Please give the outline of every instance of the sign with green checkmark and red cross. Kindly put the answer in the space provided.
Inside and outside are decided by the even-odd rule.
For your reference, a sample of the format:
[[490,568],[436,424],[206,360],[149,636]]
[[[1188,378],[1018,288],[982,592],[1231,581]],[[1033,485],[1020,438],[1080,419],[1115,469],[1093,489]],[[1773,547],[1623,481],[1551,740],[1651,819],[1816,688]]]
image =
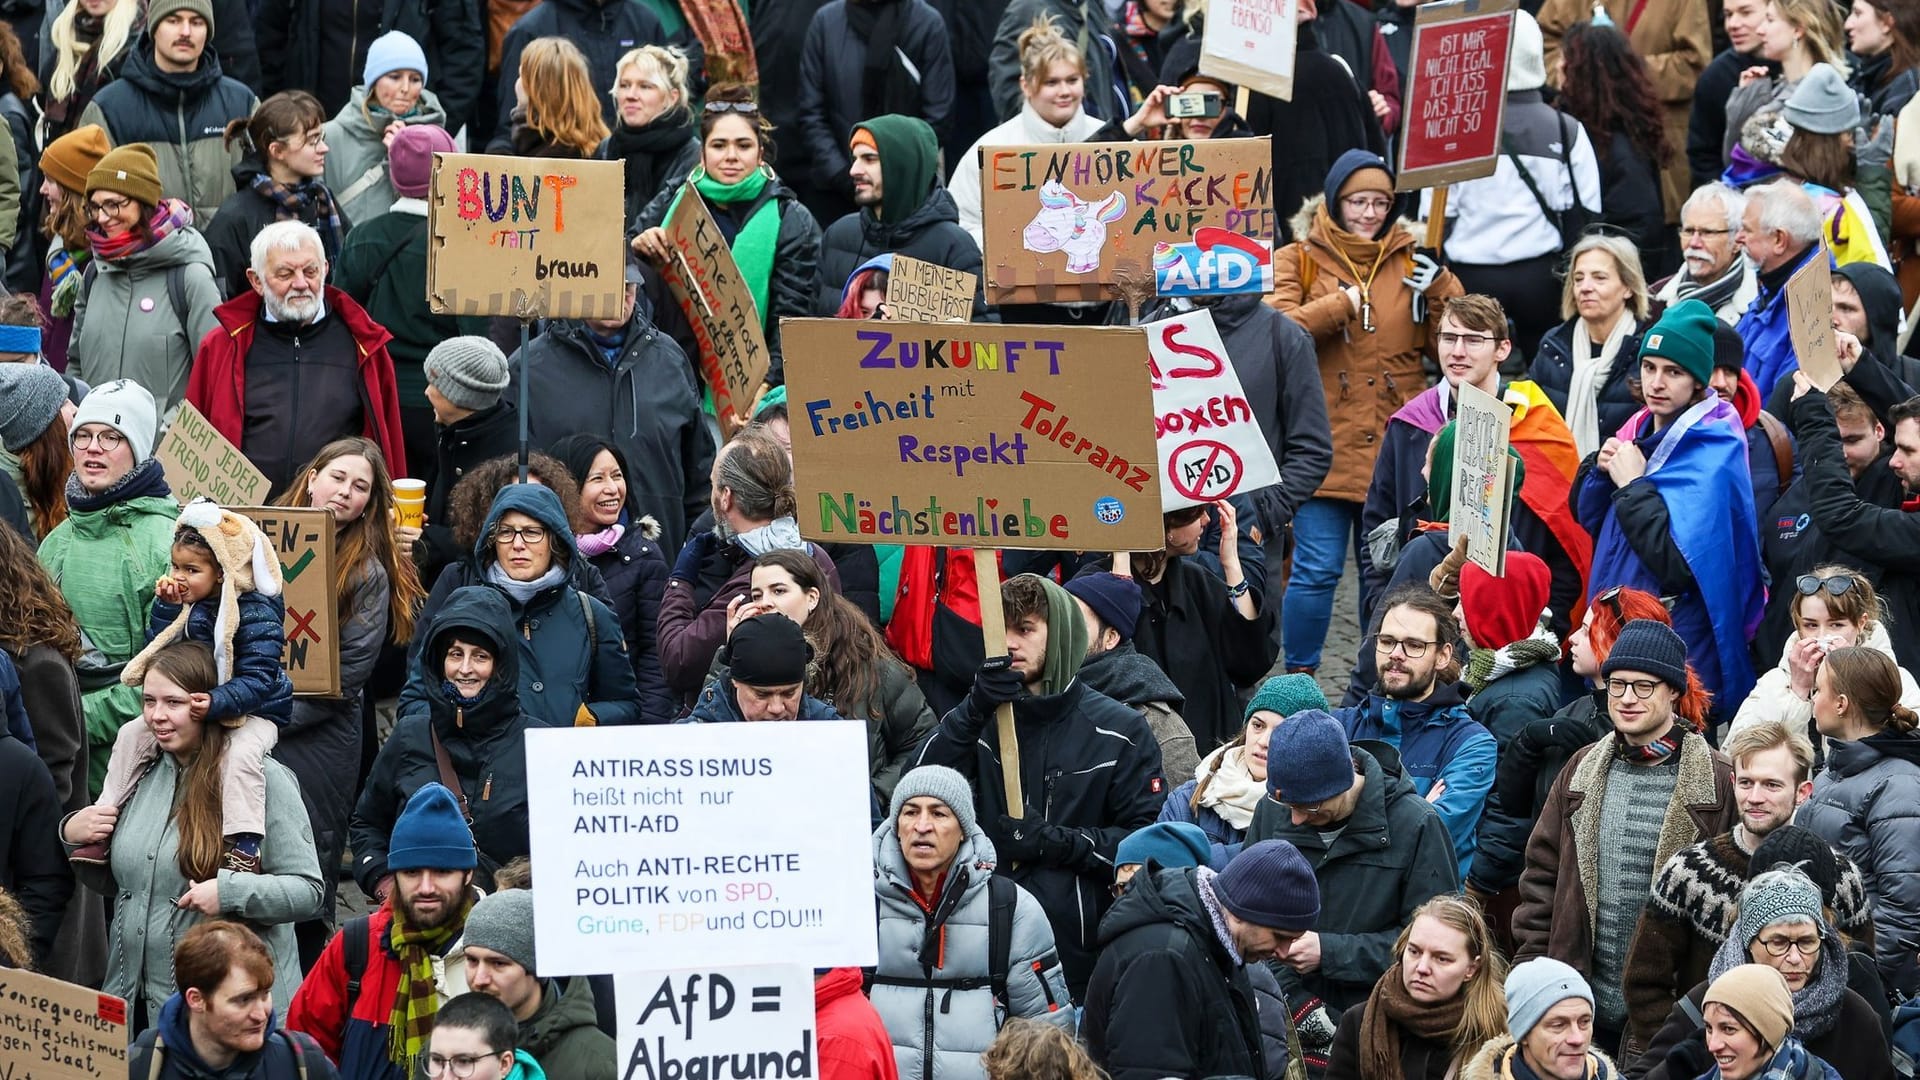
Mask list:
[[283,661],[297,696],[337,697],[340,693],[334,540],[335,533],[331,512],[317,508],[234,507],[235,512],[250,517],[274,547],[281,565],[284,582],[286,648]]

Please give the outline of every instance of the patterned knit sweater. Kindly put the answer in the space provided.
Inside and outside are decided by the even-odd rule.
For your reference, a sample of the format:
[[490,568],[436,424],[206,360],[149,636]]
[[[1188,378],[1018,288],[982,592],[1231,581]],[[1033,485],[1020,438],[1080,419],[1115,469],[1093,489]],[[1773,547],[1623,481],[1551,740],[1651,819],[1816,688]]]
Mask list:
[[1609,764],[1601,818],[1604,841],[1598,849],[1598,889],[1592,977],[1597,1025],[1619,1029],[1628,1017],[1622,984],[1629,944],[1649,896],[1659,838],[1678,775],[1678,754],[1657,765],[1637,765],[1618,759]]

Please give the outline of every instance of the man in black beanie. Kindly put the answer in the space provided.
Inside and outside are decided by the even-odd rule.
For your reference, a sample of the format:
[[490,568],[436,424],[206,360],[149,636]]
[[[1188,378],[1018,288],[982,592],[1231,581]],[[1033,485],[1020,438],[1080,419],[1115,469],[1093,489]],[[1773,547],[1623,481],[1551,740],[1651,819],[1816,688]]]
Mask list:
[[720,666],[701,694],[686,722],[789,721],[842,720],[831,706],[804,693],[812,651],[800,626],[782,614],[770,612],[742,620],[734,627],[719,656]]

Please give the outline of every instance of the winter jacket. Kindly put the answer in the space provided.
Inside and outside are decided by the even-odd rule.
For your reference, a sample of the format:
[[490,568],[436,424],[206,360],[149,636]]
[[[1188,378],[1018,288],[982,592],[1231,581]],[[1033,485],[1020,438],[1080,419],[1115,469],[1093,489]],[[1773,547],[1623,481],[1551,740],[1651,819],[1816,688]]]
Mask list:
[[[1345,1011],[1339,1019],[1329,1061],[1324,1076],[1325,1080],[1376,1080],[1363,1066],[1361,1032],[1367,1010],[1373,1004],[1370,1000]],[[1444,1042],[1423,1038],[1403,1028],[1399,1032],[1399,1070],[1393,1075],[1400,1080],[1443,1080],[1453,1072],[1453,1049]]]
[[[262,296],[250,290],[215,308],[220,332],[211,332],[200,342],[186,396],[216,430],[238,447],[246,440],[246,370],[264,308]],[[406,475],[407,468],[392,361],[385,348],[392,336],[355,301],[339,289],[328,285],[324,291],[325,318],[341,320],[352,337],[360,383],[357,389],[364,418],[363,434],[379,446],[393,475]],[[289,461],[305,461],[321,448],[317,445],[288,455]]]
[[[557,499],[536,485],[509,485],[496,496],[468,562],[441,575],[420,614],[418,624],[427,627],[462,585],[485,584],[506,599],[520,658],[517,677],[519,704],[540,727],[573,727],[580,721],[579,711],[584,705],[598,725],[617,726],[641,722],[639,691],[618,619],[605,600],[581,587],[571,574],[522,603],[488,581],[487,568],[495,564],[495,546],[490,537],[501,516],[512,510],[532,517],[547,528],[556,565],[584,563]],[[411,675],[401,695],[400,714],[409,715],[432,701],[440,684],[440,673],[419,662],[423,635],[415,634]]]
[[543,980],[541,1004],[533,1015],[520,1022],[517,1048],[533,1056],[550,1077],[583,1080],[615,1080],[619,1073],[613,1039],[596,1026],[595,996],[589,980],[582,975],[568,980],[564,987],[554,979]]
[[[702,690],[689,713],[677,722],[684,723],[733,723],[746,722],[738,705],[735,686],[730,677],[724,675],[709,684]],[[803,694],[800,710],[794,721],[806,722],[841,721],[845,719],[836,712],[832,706],[809,694]]]
[[645,4],[624,0],[545,0],[519,19],[507,33],[500,50],[499,131],[511,129],[511,113],[517,101],[512,89],[520,69],[520,54],[529,43],[543,37],[565,37],[580,49],[587,62],[591,84],[601,99],[604,121],[610,125],[618,118],[611,93],[607,92],[616,83],[618,58],[643,45],[668,43],[668,36],[658,18]]
[[[1643,328],[1634,327],[1622,338],[1612,364],[1596,395],[1599,433],[1603,442],[1615,432],[1641,407],[1629,383],[1629,378],[1636,378]],[[1567,414],[1574,365],[1573,346],[1575,327],[1579,319],[1577,315],[1557,326],[1544,336],[1528,368],[1528,377],[1540,387],[1563,417]],[[1619,318],[1632,319],[1631,311],[1624,311]]]
[[1382,740],[1399,751],[1403,773],[1422,799],[1437,783],[1445,783],[1444,795],[1432,802],[1450,836],[1458,861],[1459,880],[1465,880],[1474,858],[1476,832],[1483,805],[1495,778],[1496,740],[1471,714],[1457,682],[1433,685],[1430,696],[1422,702],[1396,701],[1374,692],[1359,706],[1335,710],[1334,715],[1346,728],[1349,739]]
[[890,1036],[901,1080],[965,1080],[985,1077],[979,1059],[1008,1018],[1025,1018],[1053,1024],[1071,1035],[1075,1019],[1047,915],[1032,895],[1015,885],[1015,905],[1008,939],[1007,998],[997,1002],[988,983],[991,972],[989,881],[995,872],[996,852],[978,824],[961,837],[959,850],[940,880],[940,894],[928,899],[916,894],[895,821],[885,821],[873,834],[874,879],[878,910],[879,957],[869,994]]
[[[311,1036],[338,1067],[341,1077],[357,1080],[410,1080],[388,1057],[389,1020],[400,980],[401,964],[389,941],[394,911],[391,898],[368,913],[366,964],[357,998],[348,1001],[343,932],[334,934],[305,978],[291,1008],[285,1011],[287,1027]],[[444,970],[449,965],[443,955],[431,958],[442,1005],[447,998]],[[450,948],[456,939],[449,937],[445,945]]]
[[1383,131],[1399,133],[1402,110],[1402,93],[1399,73],[1385,44],[1385,35],[1365,8],[1357,4],[1345,8],[1331,4],[1319,9],[1311,24],[1320,50],[1343,65],[1362,94],[1377,90],[1387,104],[1386,116],[1378,118]]
[[[424,644],[413,664],[413,682],[423,682],[425,668],[434,668],[422,708],[403,709],[394,731],[380,749],[353,812],[350,825],[354,877],[366,895],[374,895],[379,880],[388,873],[387,858],[392,827],[411,796],[424,784],[441,782],[433,744],[435,736],[445,748],[468,805],[480,867],[475,880],[491,881],[494,868],[530,851],[524,732],[547,724],[523,711],[523,646],[515,648],[517,635],[510,599],[495,589],[475,587],[458,590],[430,620],[423,612]],[[462,705],[448,688],[439,671],[449,639],[456,631],[478,637],[494,655],[494,673],[474,703]]]
[[[837,309],[848,279],[857,268],[875,255],[890,252],[982,277],[980,289],[986,287],[980,248],[960,225],[954,199],[946,188],[935,187],[920,207],[895,224],[876,219],[870,206],[846,215],[827,227],[821,239],[813,311],[827,315]],[[975,294],[974,321],[982,321],[987,313],[982,293]]]
[[1508,91],[1502,123],[1501,141],[1513,149],[1498,157],[1494,174],[1453,185],[1446,211],[1449,221],[1444,250],[1447,262],[1474,265],[1499,265],[1536,258],[1563,250],[1559,226],[1549,219],[1516,168],[1516,158],[1554,212],[1569,210],[1575,202],[1594,215],[1605,212],[1595,151],[1581,122],[1545,103],[1540,90]]
[[995,32],[989,57],[987,82],[999,120],[1008,120],[1019,112],[1025,99],[1019,85],[1021,75],[1018,36],[1032,25],[1037,15],[1050,15],[1065,40],[1081,46],[1086,65],[1084,110],[1102,121],[1125,119],[1132,110],[1124,86],[1124,73],[1120,70],[1103,0],[1013,0],[1005,8]]
[[[719,541],[713,532],[697,533],[686,542],[693,552],[682,549],[661,601],[656,640],[662,668],[670,691],[688,695],[699,688],[717,652],[726,640],[728,603],[747,589],[755,559],[736,543]],[[838,590],[839,578],[832,559],[816,544],[807,543],[807,549]],[[682,575],[682,564],[693,566],[692,577]]]
[[1797,823],[1815,832],[1858,867],[1865,881],[1874,916],[1874,950],[1880,971],[1890,989],[1911,992],[1913,956],[1920,939],[1920,738],[1888,732],[1856,741],[1827,739],[1827,766],[1814,779],[1814,792],[1796,816]]
[[[798,93],[800,137],[806,144],[814,189],[852,193],[847,175],[851,162],[848,138],[855,125],[869,117],[863,102],[863,83],[868,51],[868,41],[851,26],[846,7],[850,1],[877,8],[884,5],[873,0],[834,0],[815,10],[803,42]],[[917,103],[890,102],[884,111],[923,118],[943,138],[952,118],[955,93],[954,70],[945,25],[940,13],[921,0],[883,0],[902,5],[892,65],[902,68],[917,90]]]
[[1515,736],[1532,722],[1552,715],[1561,705],[1563,698],[1560,670],[1554,663],[1531,665],[1502,675],[1473,693],[1467,707],[1469,716],[1492,732],[1503,754]]
[[[375,10],[353,9],[351,35],[342,40],[337,20],[323,15],[325,8],[314,0],[262,0],[255,22],[267,93],[299,88],[315,94],[329,113],[339,109],[360,92],[367,47],[384,32],[403,31],[425,50],[430,71],[424,73],[432,90],[422,101],[435,99],[452,122],[443,124],[452,132],[465,123],[480,97],[486,72],[486,42],[481,15],[486,6],[455,0],[381,0]],[[612,87],[612,78],[593,84],[597,90]]]
[[0,887],[19,902],[30,924],[20,928],[28,939],[33,955],[14,959],[29,962],[39,971],[57,959],[56,944],[75,886],[58,833],[64,814],[50,772],[32,748],[11,735],[0,734],[0,794],[0,820],[6,827],[0,831]]
[[1367,333],[1342,289],[1357,282],[1337,245],[1364,246],[1359,238],[1336,225],[1319,197],[1310,200],[1296,219],[1295,235],[1304,237],[1274,252],[1274,289],[1267,302],[1305,328],[1314,339],[1332,442],[1332,465],[1314,495],[1360,503],[1367,497],[1382,436],[1395,412],[1428,387],[1421,357],[1438,331],[1445,300],[1464,292],[1456,277],[1445,270],[1427,292],[1428,318],[1418,325],[1412,318],[1413,291],[1403,283],[1417,240],[1403,224],[1390,225],[1381,242],[1387,250],[1369,291],[1376,331]]
[[613,548],[588,560],[600,570],[626,645],[640,697],[639,708],[643,723],[667,723],[678,713],[677,703],[666,687],[655,639],[660,603],[669,569],[659,544],[659,527],[649,518],[642,517],[638,523],[628,528]]
[[1726,48],[1715,55],[1702,71],[1696,83],[1696,92],[1690,109],[1685,147],[1692,185],[1696,187],[1718,180],[1728,163],[1725,147],[1728,122],[1727,109],[1728,96],[1737,88],[1740,74],[1751,65],[1770,68],[1770,76],[1778,73],[1778,64],[1756,54],[1748,55]]
[[1735,327],[1745,347],[1745,370],[1753,378],[1763,397],[1769,397],[1777,384],[1799,367],[1792,347],[1785,282],[1816,253],[1825,258],[1824,248],[1816,244],[1790,259],[1788,263],[1772,272],[1761,275],[1759,292]]
[[[152,246],[116,261],[94,260],[88,266],[96,272],[90,289],[83,283],[75,308],[67,374],[96,386],[125,377],[152,392],[162,416],[169,416],[185,396],[198,343],[219,325],[214,313],[221,300],[210,249],[199,231],[182,227]],[[168,270],[177,267],[186,305],[187,323],[183,326],[168,295],[166,280]]]
[[[1752,646],[1755,657],[1761,660],[1781,653],[1795,633],[1791,603],[1797,594],[1792,585],[1801,576],[1824,564],[1833,563],[1865,568],[1877,575],[1878,564],[1852,551],[1850,534],[1829,535],[1811,516],[1811,479],[1802,472],[1759,520],[1762,558],[1770,581],[1780,585],[1769,590],[1762,621]],[[1889,455],[1883,454],[1851,480],[1851,490],[1864,504],[1898,512],[1904,497],[1903,485],[1889,466]],[[1842,476],[1849,474],[1842,462]]]
[[[1031,827],[1045,829],[1049,850],[1044,861],[1020,863],[1006,872],[1040,901],[1050,920],[1068,982],[1076,1000],[1082,1000],[1095,960],[1098,921],[1108,902],[1114,849],[1128,833],[1155,820],[1165,793],[1158,747],[1145,723],[1134,711],[1075,681],[1056,695],[1020,697],[1013,705],[1024,804],[1020,816]],[[972,780],[977,816],[990,840],[1000,835],[1000,816],[1009,814],[998,751],[999,733],[990,716],[980,714],[969,697],[948,713],[923,745],[913,765],[942,764],[955,769]]]
[[[230,169],[232,190],[220,201],[217,216],[202,227],[203,234],[213,255],[216,281],[224,298],[231,299],[253,291],[246,272],[251,268],[251,243],[254,236],[267,225],[281,219],[276,204],[254,190],[252,186],[255,177],[266,172],[266,168],[256,156],[249,153]],[[339,236],[344,238],[358,219],[336,207],[340,218]],[[310,212],[296,219],[310,226],[316,226],[317,216]]]
[[1266,1077],[1261,1039],[1261,1016],[1246,965],[1220,941],[1201,891],[1212,888],[1212,871],[1202,868],[1148,869],[1137,874],[1099,926],[1100,953],[1085,1000],[1083,1035],[1089,1055],[1114,1080],[1157,1080],[1164,1077]]
[[[1608,769],[1614,755],[1614,740],[1607,738],[1576,751],[1558,777],[1528,841],[1519,885],[1520,903],[1512,918],[1517,962],[1546,954],[1582,970],[1591,969],[1598,900],[1598,857],[1591,848],[1603,841],[1601,812]],[[1730,765],[1697,734],[1686,732],[1679,753],[1679,772],[1651,865],[1655,873],[1681,848],[1728,831],[1737,819]]]
[[224,142],[226,124],[250,116],[258,101],[244,83],[224,76],[219,58],[206,52],[193,72],[177,74],[162,72],[155,63],[152,48],[145,39],[131,47],[120,79],[102,88],[82,113],[80,124],[98,124],[106,130],[110,144],[148,143],[157,155],[162,192],[191,206],[197,225],[204,229],[213,219],[223,199],[232,191],[230,171],[241,155],[238,143],[230,150]]
[[[233,668],[227,680],[214,686],[209,696],[208,719],[215,720],[259,715],[283,726],[291,717],[293,688],[282,662],[285,645],[285,598],[249,591],[237,595],[239,625],[234,628],[232,642]],[[207,645],[217,652],[221,647],[216,622],[221,604],[217,594],[190,606],[184,637]],[[180,615],[181,606],[156,598],[151,607],[147,636],[149,642],[168,630]]]
[[[66,5],[65,0],[50,0],[38,34],[41,56],[38,71],[41,87],[34,97],[35,111],[43,117],[44,131],[35,133],[38,141],[45,145],[82,125],[81,116],[99,90],[119,78],[130,56],[139,50],[142,39],[139,21],[129,28],[128,37],[117,54],[107,59],[103,67],[95,70],[89,78],[76,69],[76,87],[66,98],[57,99],[52,96],[50,84],[58,59],[58,50],[51,40],[52,25]],[[97,47],[98,39],[96,35],[90,48]],[[223,6],[232,0],[216,0]],[[84,36],[76,32],[77,39]]]
[[531,371],[528,424],[533,444],[545,446],[577,431],[603,436],[618,445],[629,464],[630,504],[660,524],[662,550],[677,552],[687,538],[689,522],[707,508],[715,446],[700,413],[699,394],[686,356],[672,340],[652,327],[652,311],[637,301],[623,352],[610,365],[580,320],[556,320],[528,344],[524,364],[517,351],[510,359],[510,381],[503,400],[519,402],[518,372]]
[[[355,87],[345,105],[323,127],[328,150],[323,179],[335,201],[343,222],[363,223],[389,211],[398,197],[388,173],[388,151],[383,139],[385,128],[396,120],[386,113],[370,121],[371,101],[366,87]],[[399,121],[411,125],[434,125],[455,131],[463,122],[449,114],[433,91],[423,89],[413,111]]]
[[819,1054],[819,1076],[824,1080],[899,1080],[887,1032],[877,1011],[862,991],[863,973],[859,968],[841,967],[816,972],[813,989]]
[[[8,653],[20,679],[20,700],[32,719],[37,755],[51,773],[60,815],[71,813],[91,803],[87,727],[74,667],[50,646],[36,645],[19,654]],[[69,982],[96,986],[104,975],[106,941],[102,897],[87,888],[74,888],[59,923],[55,947],[37,969]]]
[[[360,304],[372,320],[392,333],[386,347],[393,364],[396,390],[400,408],[426,408],[424,361],[433,346],[453,336],[486,334],[488,322],[485,318],[432,313],[426,295],[428,235],[425,200],[397,199],[389,211],[367,219],[356,219],[333,269],[333,284]],[[429,510],[429,524],[445,521]],[[512,448],[517,449],[517,427]],[[417,470],[425,463],[412,463]]]
[[518,415],[511,403],[505,400],[449,425],[435,424],[436,464],[427,493],[426,522],[416,554],[423,581],[431,588],[444,567],[464,561],[467,553],[460,546],[449,523],[448,502],[452,489],[468,471],[497,458],[518,453]]
[[[1817,1037],[1800,1040],[1807,1051],[1833,1068],[1825,1076],[1837,1075],[1848,1080],[1892,1080],[1895,1074],[1878,1017],[1873,1006],[1852,988],[1843,991],[1833,1028]],[[1628,1075],[1646,1080],[1688,1080],[1672,1068],[1676,1061],[1668,1056],[1678,1045],[1691,1039],[1702,1041],[1702,1027],[1682,1004],[1676,1003],[1662,1028],[1651,1039],[1644,1054],[1629,1068]],[[1700,1011],[1710,984],[1703,981],[1691,989],[1686,996],[1696,1014]],[[1816,1080],[1824,1074],[1814,1073]]]
[[632,227],[646,207],[663,191],[682,181],[701,163],[702,151],[696,127],[688,117],[669,115],[657,118],[640,129],[632,129],[616,118],[612,133],[595,154],[596,159],[622,161],[625,174],[625,212],[622,219]]
[[[1605,154],[1596,153],[1603,211],[1599,219],[1631,239],[1643,254],[1643,260],[1663,247],[1668,237],[1662,193],[1662,176],[1649,160],[1643,157],[1624,132],[1615,131],[1608,142]],[[1676,155],[1668,169],[1685,168]]]
[[[1194,796],[1202,779],[1201,772],[1210,777],[1219,771],[1227,754],[1234,754],[1236,762],[1243,761],[1244,750],[1237,746],[1223,745],[1208,755],[1197,769],[1195,777],[1182,782],[1168,794],[1158,817],[1158,822],[1184,822],[1197,825],[1208,838],[1212,850],[1207,863],[1215,870],[1222,870],[1242,846],[1247,831],[1228,822],[1216,808],[1220,803],[1220,791],[1210,786],[1206,797],[1211,801],[1194,806]],[[1265,785],[1262,781],[1258,783],[1257,792],[1249,792],[1248,797],[1265,798]],[[1257,801],[1251,807],[1242,799],[1236,802],[1250,814],[1257,808]]]
[[1100,134],[1107,126],[1106,122],[1082,109],[1063,125],[1057,127],[1042,118],[1024,99],[1016,114],[985,133],[953,163],[947,189],[957,208],[959,223],[978,247],[984,250],[980,154],[983,149],[1004,146],[1043,145],[1099,141]]
[[[140,1033],[129,1053],[132,1075],[143,1080],[271,1080],[336,1080],[338,1074],[310,1036],[281,1027],[270,1013],[261,1049],[240,1053],[224,1068],[211,1067],[200,1057],[193,1042],[187,1017],[189,1012],[183,994],[176,992],[157,1007],[156,1025]],[[142,1070],[141,1061],[147,1061],[147,1070]]]
[[[1781,652],[1779,663],[1761,674],[1754,688],[1731,721],[1728,737],[1753,724],[1766,720],[1779,720],[1796,729],[1812,732],[1812,707],[1806,697],[1792,690],[1789,658],[1801,639],[1796,630],[1788,638]],[[1877,650],[1891,659],[1895,659],[1891,640],[1884,625],[1877,619],[1870,623],[1865,634],[1856,644]],[[1899,668],[1901,687],[1900,703],[1910,708],[1920,708],[1920,686],[1905,668]],[[1795,592],[1793,578],[1780,579],[1779,590],[1791,594]]]
[[[1515,1040],[1510,1036],[1501,1036],[1483,1045],[1478,1053],[1471,1057],[1459,1075],[1462,1080],[1520,1080],[1532,1072],[1519,1059]],[[1620,1073],[1612,1061],[1599,1051],[1590,1049],[1587,1054],[1587,1080],[1620,1080]]]
[[[103,992],[132,1001],[163,1002],[174,993],[173,950],[180,936],[208,917],[176,906],[191,884],[178,867],[179,828],[176,817],[182,766],[172,755],[162,753],[136,783],[121,812],[110,842],[108,865],[74,863],[75,875],[90,889],[115,898]],[[272,991],[275,1012],[284,1014],[301,980],[293,923],[320,917],[323,886],[312,833],[296,778],[288,768],[269,758],[266,762],[266,832],[261,843],[262,870],[258,873],[217,872],[220,917],[249,923],[268,948],[276,975]]]
[[1096,655],[1088,655],[1077,677],[1098,692],[1135,709],[1148,724],[1161,748],[1163,775],[1168,785],[1185,784],[1191,779],[1200,760],[1192,730],[1181,715],[1185,697],[1153,660],[1143,655],[1129,641]]
[[1246,844],[1281,838],[1297,846],[1313,866],[1322,896],[1340,900],[1323,905],[1317,928],[1322,944],[1322,967],[1302,975],[1289,968],[1276,972],[1295,1010],[1303,1009],[1310,998],[1318,998],[1335,1012],[1364,1003],[1378,979],[1394,961],[1394,941],[1419,905],[1437,894],[1458,890],[1458,862],[1445,825],[1435,808],[1416,793],[1392,746],[1370,742],[1352,747],[1354,768],[1365,781],[1357,806],[1330,846],[1316,827],[1292,825],[1288,811],[1273,799],[1263,799],[1246,834]]

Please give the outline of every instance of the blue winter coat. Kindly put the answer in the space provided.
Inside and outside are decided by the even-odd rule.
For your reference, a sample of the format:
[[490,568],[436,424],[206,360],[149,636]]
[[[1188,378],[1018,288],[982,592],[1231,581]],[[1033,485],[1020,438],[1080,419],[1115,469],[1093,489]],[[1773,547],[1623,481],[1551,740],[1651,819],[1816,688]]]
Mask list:
[[1403,771],[1418,796],[1425,798],[1437,781],[1445,780],[1446,792],[1432,804],[1447,828],[1457,859],[1459,880],[1466,880],[1475,849],[1478,822],[1494,779],[1497,754],[1495,738],[1471,717],[1455,683],[1437,684],[1428,699],[1418,702],[1395,701],[1373,692],[1361,705],[1333,711],[1346,728],[1349,738],[1383,741],[1399,749]]
[[[1789,327],[1790,320],[1784,285],[1775,290],[1762,280],[1758,293],[1735,327],[1745,346],[1745,370],[1754,379],[1763,400],[1769,398],[1778,382],[1798,369]],[[1825,248],[1815,245],[1794,262],[1795,271],[1817,252],[1826,257]]]
[[[283,727],[292,716],[293,689],[282,660],[285,649],[284,598],[268,597],[254,590],[238,594],[239,625],[235,629],[233,644],[233,669],[228,680],[210,690],[209,718],[262,716]],[[191,605],[184,637],[216,649],[220,647],[215,630],[220,603],[218,594]],[[180,614],[179,606],[156,598],[151,609],[147,635],[149,642],[168,629]]]
[[1235,828],[1210,807],[1202,806],[1195,810],[1192,800],[1199,781],[1187,780],[1168,795],[1157,820],[1161,822],[1183,822],[1197,825],[1208,838],[1212,849],[1208,864],[1215,870],[1222,870],[1244,841],[1245,830]]

